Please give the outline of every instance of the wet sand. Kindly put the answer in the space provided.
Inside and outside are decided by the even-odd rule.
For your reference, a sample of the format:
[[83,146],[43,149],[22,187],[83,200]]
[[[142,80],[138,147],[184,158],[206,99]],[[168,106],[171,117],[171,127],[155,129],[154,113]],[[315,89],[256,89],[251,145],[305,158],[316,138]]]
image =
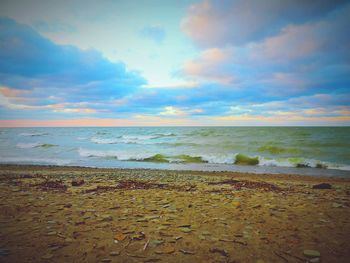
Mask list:
[[[261,175],[225,172],[203,172],[148,170],[96,169],[92,168],[0,165],[0,262],[255,262],[350,262],[350,179],[299,176],[295,175]],[[319,183],[329,183],[332,189],[313,189]]]

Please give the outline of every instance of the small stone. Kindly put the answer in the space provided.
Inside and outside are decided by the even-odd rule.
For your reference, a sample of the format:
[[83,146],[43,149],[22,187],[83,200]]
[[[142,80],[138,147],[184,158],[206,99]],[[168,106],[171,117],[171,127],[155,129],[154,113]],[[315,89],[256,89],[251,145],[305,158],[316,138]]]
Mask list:
[[343,207],[343,205],[338,203],[334,203],[336,202],[332,203],[332,207],[335,208],[339,208]]
[[79,221],[75,222],[75,225],[84,225],[85,223],[85,221],[81,220],[83,221]]
[[200,235],[198,236],[200,240],[205,240],[207,238],[203,235]]
[[320,257],[321,256],[319,251],[315,250],[304,250],[303,252],[305,256],[313,258],[318,257]]
[[184,225],[180,225],[177,227],[187,228],[191,227],[191,224],[182,224]]
[[310,259],[309,262],[312,263],[316,263],[320,262],[320,258],[317,257],[317,258]]
[[195,253],[194,252],[182,249],[179,249],[180,252],[186,255],[194,255]]
[[172,247],[167,247],[163,248],[163,249],[159,251],[155,251],[156,254],[170,254],[175,252],[175,249]]
[[50,247],[51,252],[52,251],[55,251],[61,248],[61,246],[52,246],[54,247]]
[[118,251],[112,251],[114,252],[110,252],[110,256],[119,256],[120,254],[120,252]]
[[44,255],[40,258],[45,259],[50,259],[54,256],[51,254],[47,254],[45,255]]
[[241,205],[239,201],[234,200],[233,202],[232,200],[232,205],[237,208],[239,208]]
[[143,240],[145,237],[145,233],[143,232],[138,232],[130,238],[133,240]]
[[136,222],[148,222],[148,219],[144,218],[139,218],[141,219],[137,219]]
[[57,234],[57,232],[53,231],[47,233],[48,236],[52,236]]
[[153,240],[149,242],[151,243],[149,244],[156,246],[163,244],[165,241],[163,240]]
[[190,233],[192,230],[189,228],[180,228],[181,231],[185,233]]
[[101,221],[108,222],[108,221],[112,221],[113,219],[114,218],[110,215],[102,215],[101,217]]
[[128,236],[122,233],[117,233],[114,237],[115,240],[120,241],[122,241]]

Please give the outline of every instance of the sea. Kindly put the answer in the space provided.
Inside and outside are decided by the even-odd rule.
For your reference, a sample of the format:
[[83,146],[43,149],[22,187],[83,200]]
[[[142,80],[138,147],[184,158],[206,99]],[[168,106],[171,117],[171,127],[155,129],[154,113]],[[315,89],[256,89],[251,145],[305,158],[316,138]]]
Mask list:
[[147,169],[193,170],[202,171],[230,171],[259,173],[315,175],[322,176],[350,176],[350,127],[80,127],[58,128],[0,128],[0,164],[31,164],[69,166]]

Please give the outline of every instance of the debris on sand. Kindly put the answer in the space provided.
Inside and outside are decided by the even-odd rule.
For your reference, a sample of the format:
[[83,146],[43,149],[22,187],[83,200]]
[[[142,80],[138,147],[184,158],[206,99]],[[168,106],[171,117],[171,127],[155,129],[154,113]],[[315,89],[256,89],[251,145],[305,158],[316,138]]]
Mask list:
[[225,180],[216,182],[209,182],[208,185],[215,185],[228,184],[230,185],[235,184],[240,182],[238,180],[228,179],[229,180]]
[[276,185],[265,182],[261,182],[244,180],[239,181],[237,180],[223,180],[225,181],[213,182],[209,182],[208,185],[216,185],[227,184],[232,185],[234,191],[235,190],[241,190],[245,188],[246,189],[258,190],[266,192],[280,192],[284,190],[277,186]]
[[168,188],[168,185],[164,184],[154,183],[138,181],[130,180],[126,180],[124,181],[120,181],[116,187],[118,189],[164,189]]
[[72,180],[71,185],[74,186],[80,186],[84,184],[86,182],[82,179],[75,179],[77,180]]
[[67,190],[67,186],[64,184],[62,180],[57,180],[53,181],[44,181],[44,182],[33,185],[39,188],[44,191],[49,191],[53,190],[57,191],[64,192]]
[[311,188],[316,189],[331,189],[332,187],[332,185],[327,183],[321,183],[319,184],[313,185],[313,187]]

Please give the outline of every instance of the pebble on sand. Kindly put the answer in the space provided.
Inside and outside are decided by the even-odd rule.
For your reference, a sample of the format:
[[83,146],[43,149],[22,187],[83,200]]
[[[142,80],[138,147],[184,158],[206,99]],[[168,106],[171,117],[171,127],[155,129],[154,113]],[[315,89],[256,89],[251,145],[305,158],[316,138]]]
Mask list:
[[304,250],[304,252],[303,252],[305,256],[313,258],[318,257],[322,256],[321,255],[319,251],[315,250],[311,250],[307,249],[308,250]]

